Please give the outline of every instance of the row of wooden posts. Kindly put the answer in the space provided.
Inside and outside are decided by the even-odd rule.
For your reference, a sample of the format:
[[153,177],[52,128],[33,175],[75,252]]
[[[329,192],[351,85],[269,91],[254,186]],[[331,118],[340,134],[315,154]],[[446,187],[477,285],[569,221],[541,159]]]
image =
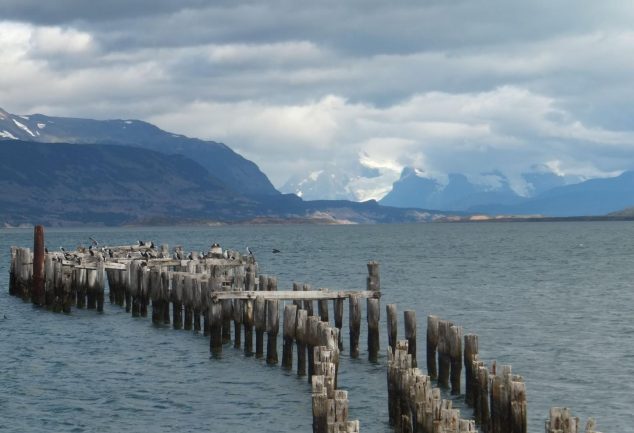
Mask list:
[[[11,247],[10,294],[56,311],[69,313],[72,305],[103,311],[104,289],[107,276],[110,302],[123,307],[134,316],[146,317],[150,305],[154,324],[171,324],[174,328],[199,331],[209,337],[210,351],[217,356],[224,345],[231,341],[232,320],[234,348],[243,346],[245,354],[264,359],[264,334],[267,334],[266,363],[278,364],[279,300],[293,301],[284,306],[282,368],[293,369],[293,347],[297,350],[297,375],[307,375],[312,386],[313,432],[359,432],[359,421],[348,421],[348,394],[337,387],[339,355],[344,346],[342,337],[344,302],[348,300],[350,358],[358,358],[361,320],[361,299],[366,299],[368,358],[377,361],[379,349],[380,295],[380,275],[378,262],[368,262],[367,290],[358,292],[333,292],[323,289],[314,291],[309,284],[293,283],[293,291],[277,291],[277,278],[260,274],[254,257],[241,255],[234,251],[224,255],[211,252],[203,257],[193,252],[186,260],[180,248],[169,258],[166,245],[157,254],[152,243],[110,248],[99,253],[81,248],[72,253],[45,253],[43,228],[36,226],[34,236],[34,249]],[[405,340],[397,341],[397,309],[393,303],[386,306],[388,343],[388,404],[389,420],[397,432],[440,433],[474,432],[478,424],[482,433],[527,433],[526,389],[522,377],[512,374],[511,366],[487,367],[479,357],[477,334],[463,335],[463,328],[434,316],[427,316],[426,375],[418,368],[416,311],[404,311]],[[579,420],[564,408],[552,408],[546,423],[546,433],[578,433]],[[475,420],[461,419],[459,410],[452,407],[452,400],[441,399],[441,389],[448,389],[453,396],[461,394],[462,366],[465,370],[465,403],[473,409]],[[329,324],[329,301],[333,301],[334,327]],[[586,433],[595,433],[592,419],[586,426]]]
[[[490,368],[479,357],[479,337],[474,334],[463,335],[463,328],[433,315],[427,317],[426,349],[427,375],[417,368],[416,349],[416,313],[410,310],[404,312],[405,340],[397,341],[397,310],[395,304],[388,304],[386,308],[389,349],[387,378],[388,384],[388,409],[390,423],[397,433],[451,433],[474,432],[478,424],[481,433],[524,433],[528,432],[526,388],[523,377],[513,374],[510,364],[497,367],[495,361]],[[579,419],[572,416],[568,408],[553,407],[545,424],[545,433],[578,433]],[[465,370],[465,403],[473,409],[474,419],[461,419],[459,410],[452,407],[453,401],[441,398],[441,389],[449,390],[452,395],[461,395],[462,366]],[[586,425],[585,433],[596,433],[594,420],[590,419]],[[434,380],[438,387],[433,386]]]

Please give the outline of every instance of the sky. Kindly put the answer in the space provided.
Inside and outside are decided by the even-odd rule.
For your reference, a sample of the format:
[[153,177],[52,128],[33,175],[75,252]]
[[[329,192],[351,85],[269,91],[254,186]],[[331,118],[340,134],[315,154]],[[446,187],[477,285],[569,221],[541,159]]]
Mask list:
[[118,119],[143,119],[175,133],[222,142],[257,163],[278,188],[290,177],[330,168],[358,177],[359,199],[381,198],[407,165],[439,178],[458,171],[474,179],[496,170],[503,173],[520,194],[528,189],[521,173],[538,170],[582,178],[613,176],[634,166],[634,2],[620,1],[551,0],[513,1],[506,0],[330,1],[282,0],[278,1],[118,0],[91,2],[80,0],[0,0],[0,106],[11,113]]

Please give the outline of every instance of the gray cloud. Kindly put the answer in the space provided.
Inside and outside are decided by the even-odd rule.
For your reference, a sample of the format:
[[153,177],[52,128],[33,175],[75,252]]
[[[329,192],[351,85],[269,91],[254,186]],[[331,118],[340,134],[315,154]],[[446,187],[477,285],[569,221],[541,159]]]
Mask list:
[[628,54],[634,44],[634,7],[624,2],[564,1],[509,2],[488,0],[456,1],[364,1],[332,2],[273,1],[269,2],[143,1],[84,2],[67,0],[48,2],[0,0],[0,68],[0,106],[11,111],[106,118],[136,117],[154,121],[168,130],[227,142],[261,165],[279,186],[289,176],[319,169],[337,160],[338,165],[360,173],[368,167],[383,174],[360,182],[371,188],[385,188],[404,164],[414,164],[439,175],[458,170],[474,174],[499,169],[512,178],[536,165],[587,176],[605,175],[634,166],[632,131],[634,88],[630,85],[634,61]]

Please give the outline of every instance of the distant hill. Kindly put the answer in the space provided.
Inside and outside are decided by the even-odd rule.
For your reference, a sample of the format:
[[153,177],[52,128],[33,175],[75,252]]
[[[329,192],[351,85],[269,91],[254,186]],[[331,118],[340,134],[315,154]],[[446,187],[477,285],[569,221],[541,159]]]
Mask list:
[[238,154],[224,144],[192,138],[164,131],[149,123],[136,120],[98,120],[47,116],[40,114],[21,116],[9,113],[0,108],[0,140],[21,140],[35,142],[93,144],[115,144],[141,147],[167,154],[181,154],[199,163],[219,180],[246,195],[255,196],[280,194],[273,186],[265,174],[261,172],[257,165]]
[[634,202],[634,171],[627,171],[619,176],[610,178],[592,179],[577,184],[558,187],[546,191],[534,198],[526,200],[519,204],[510,206],[492,205],[470,208],[469,210],[475,212],[484,212],[492,214],[538,214],[556,217],[579,216],[594,216],[605,215],[632,206]]
[[445,217],[447,213],[385,207],[373,202],[358,203],[346,201],[306,202],[294,195],[281,194],[253,196],[234,189],[210,173],[205,167],[182,155],[168,155],[143,148],[118,145],[31,142],[9,139],[0,141],[0,224],[13,225],[40,223],[48,225],[82,225],[161,224],[219,222],[269,222],[366,223],[427,221]]
[[115,145],[46,144],[20,141],[0,141],[0,220],[18,224],[40,219],[50,224],[63,223],[92,223],[115,224],[169,217],[173,220],[203,218],[227,219],[239,207],[247,214],[258,206],[254,201],[232,191],[198,164],[180,155],[167,156],[158,152]]
[[621,210],[609,213],[609,216],[613,217],[626,218],[634,218],[634,207],[630,207]]

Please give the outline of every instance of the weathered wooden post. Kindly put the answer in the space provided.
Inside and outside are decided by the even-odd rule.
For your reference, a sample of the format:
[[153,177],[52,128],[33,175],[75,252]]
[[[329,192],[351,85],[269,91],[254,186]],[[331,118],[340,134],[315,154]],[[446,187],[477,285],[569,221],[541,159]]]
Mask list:
[[459,326],[451,326],[449,329],[449,352],[451,367],[451,395],[459,395],[461,388],[462,358],[462,349],[463,329]]
[[277,340],[279,329],[279,315],[278,300],[269,300],[266,302],[267,306],[266,320],[267,342],[267,355],[266,360],[267,364],[273,365],[278,363]]
[[327,299],[323,299],[318,301],[318,314],[322,322],[329,322],[329,316],[328,301]]
[[[313,305],[313,301],[311,300],[303,300],[304,308],[307,312],[309,317],[314,315]],[[309,284],[303,284],[303,291],[311,291],[312,289],[311,285]]]
[[349,298],[349,321],[350,349],[350,358],[358,358],[359,354],[359,346],[360,328],[361,314],[358,296],[351,295]]
[[34,229],[34,243],[33,274],[32,303],[38,306],[42,306],[45,305],[45,272],[44,261],[45,257],[44,234],[44,229],[42,225],[36,225]]
[[396,304],[386,304],[387,326],[388,340],[388,344],[393,354],[395,353],[397,338],[397,308]]
[[264,345],[263,341],[264,333],[266,329],[266,303],[263,297],[257,296],[255,300],[254,307],[254,317],[256,333],[256,345],[255,358],[262,358],[263,356]]
[[99,260],[97,263],[97,268],[96,272],[97,276],[96,287],[96,308],[98,312],[103,312],[104,299],[105,283],[105,264],[103,260]]
[[367,298],[367,315],[368,337],[368,357],[371,362],[376,362],[378,358],[378,351],[380,350],[379,343],[379,332],[380,306],[379,299],[373,298]]
[[318,328],[320,321],[317,316],[309,316],[307,322],[306,337],[308,360],[308,380],[310,384],[311,380],[314,373],[314,350],[315,346],[319,344],[317,340],[319,335]]
[[243,314],[243,318],[244,332],[245,336],[244,351],[246,356],[253,356],[253,335],[254,313],[254,305],[253,300],[249,299],[244,302]]
[[344,303],[344,299],[338,298],[333,300],[333,305],[335,326],[338,330],[338,348],[341,352],[343,349],[343,340],[342,333],[343,321]]
[[[169,308],[171,293],[171,281],[170,272],[165,268],[161,270],[161,290],[163,302],[163,323],[169,326],[170,322],[170,312]],[[205,316],[208,317],[207,313]]]
[[527,433],[527,407],[525,383],[516,377],[511,381],[510,398],[511,412],[510,416],[511,426],[511,433]]
[[[172,321],[173,329],[182,329],[182,292],[183,280],[181,274],[173,274],[172,285],[172,293],[171,291],[172,299]],[[222,307],[218,310],[222,312]]]
[[477,375],[474,369],[474,362],[478,353],[478,336],[474,334],[464,335],[464,356],[465,378],[465,401],[470,406],[474,406],[475,402],[475,389],[476,387],[475,382],[477,379]]
[[417,355],[416,357],[417,348],[416,337],[417,339],[416,318],[416,312],[412,310],[405,310],[404,313],[405,337],[408,342],[408,352],[411,356],[411,364],[412,368],[417,368]]
[[438,373],[436,359],[436,354],[439,336],[438,333],[438,326],[439,318],[430,314],[427,319],[426,351],[427,365],[428,374],[432,381],[438,379]]
[[191,275],[185,275],[183,281],[183,301],[184,313],[183,330],[191,330],[193,323],[193,311],[192,307],[193,299],[193,279]]
[[[368,343],[369,361],[376,361],[378,357],[379,345],[379,340],[380,300],[377,298],[368,298],[366,302],[367,310],[368,332]],[[371,261],[367,263],[368,275],[366,281],[366,290],[373,292],[380,292],[380,282],[379,263],[376,261]]]
[[234,332],[234,348],[241,348],[241,332],[243,316],[244,312],[243,311],[243,307],[244,305],[242,300],[238,299],[233,299],[233,310]]
[[438,386],[442,388],[449,388],[449,383],[451,367],[451,359],[449,353],[449,329],[452,324],[445,320],[439,320],[438,325]]
[[222,311],[223,303],[215,301],[209,305],[210,325],[210,351],[215,355],[221,354],[222,350],[222,335],[223,315]]
[[297,372],[298,376],[302,376],[306,375],[306,334],[308,317],[307,310],[301,309],[297,311],[296,330],[295,334],[297,349]]
[[286,369],[292,369],[293,351],[293,342],[296,333],[297,313],[297,306],[293,304],[285,305],[284,312],[283,335],[284,340],[283,347],[282,367]]

